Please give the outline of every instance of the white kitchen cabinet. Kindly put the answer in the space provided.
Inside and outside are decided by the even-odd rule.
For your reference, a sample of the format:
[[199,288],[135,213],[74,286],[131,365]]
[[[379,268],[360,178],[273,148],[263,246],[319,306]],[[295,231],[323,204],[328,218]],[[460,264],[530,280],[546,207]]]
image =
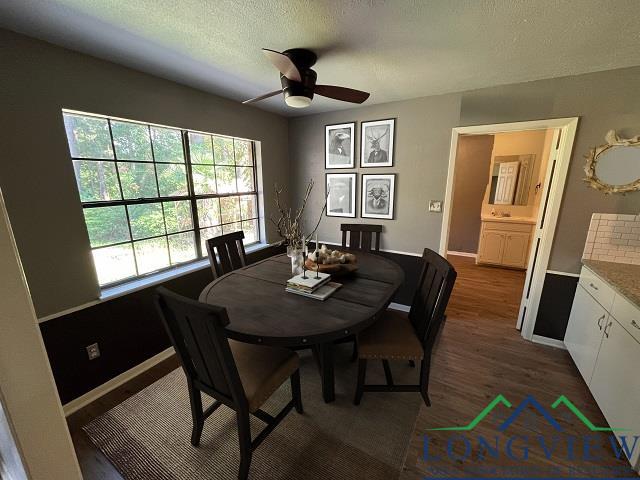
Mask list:
[[[629,439],[627,445],[633,448],[633,435],[640,435],[640,321],[640,308],[618,293],[613,285],[588,268],[583,267],[578,284],[565,336],[564,342],[571,356],[588,386],[611,428],[620,428],[628,430],[619,433]],[[636,471],[640,469],[640,448],[637,444],[630,462]]]
[[[607,324],[599,355],[589,387],[611,428],[623,428],[628,430],[620,434],[627,437],[629,447],[633,447],[633,435],[640,435],[640,384],[638,372],[640,365],[640,344],[619,324],[615,318],[611,317]],[[632,465],[638,465],[640,450],[637,444],[633,456],[630,460]]]
[[590,382],[602,340],[604,327],[609,318],[606,311],[582,286],[578,284],[564,340],[566,346],[585,381]]

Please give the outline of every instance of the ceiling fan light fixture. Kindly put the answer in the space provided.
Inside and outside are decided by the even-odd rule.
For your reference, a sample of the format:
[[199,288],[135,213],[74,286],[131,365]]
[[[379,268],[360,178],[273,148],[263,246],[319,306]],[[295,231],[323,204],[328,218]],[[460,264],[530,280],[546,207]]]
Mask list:
[[305,108],[311,105],[311,98],[301,95],[296,95],[294,96],[285,96],[285,101],[288,106],[294,108]]
[[[367,100],[370,93],[350,88],[332,85],[316,85],[317,74],[311,67],[315,64],[317,57],[315,53],[307,49],[295,48],[279,52],[268,49],[263,49],[264,54],[279,71],[283,95],[287,106],[293,108],[305,108],[310,106],[315,94],[341,101],[360,104]],[[281,92],[277,90],[245,101],[242,104],[250,104],[276,95]]]

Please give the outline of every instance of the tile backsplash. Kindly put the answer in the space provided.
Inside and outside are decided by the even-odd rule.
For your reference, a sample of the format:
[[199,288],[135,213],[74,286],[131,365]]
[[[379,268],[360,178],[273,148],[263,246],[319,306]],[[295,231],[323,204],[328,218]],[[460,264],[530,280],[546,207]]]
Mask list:
[[640,215],[610,214],[593,213],[582,258],[587,259],[640,265]]

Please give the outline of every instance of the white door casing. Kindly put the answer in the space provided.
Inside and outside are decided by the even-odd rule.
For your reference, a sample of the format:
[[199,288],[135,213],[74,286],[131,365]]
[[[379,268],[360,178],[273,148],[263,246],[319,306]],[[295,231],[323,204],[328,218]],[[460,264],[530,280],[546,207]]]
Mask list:
[[76,480],[82,477],[60,402],[24,274],[2,196],[0,191],[0,296],[3,300],[0,304],[0,386],[5,413],[13,431],[13,436],[24,467],[30,480],[49,480],[53,479]]
[[455,168],[459,135],[481,135],[530,130],[555,129],[542,195],[542,201],[531,246],[524,290],[516,326],[525,339],[532,340],[534,328],[554,237],[578,122],[578,117],[527,121],[521,122],[452,128],[452,133],[442,225],[439,251],[441,255],[446,256],[452,212],[452,201],[454,193]]

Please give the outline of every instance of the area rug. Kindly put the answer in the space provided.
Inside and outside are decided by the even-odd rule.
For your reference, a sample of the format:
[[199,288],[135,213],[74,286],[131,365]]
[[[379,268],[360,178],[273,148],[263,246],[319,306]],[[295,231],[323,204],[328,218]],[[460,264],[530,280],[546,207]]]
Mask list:
[[[302,416],[292,411],[254,453],[249,478],[262,480],[389,479],[398,478],[404,462],[408,445],[422,399],[418,393],[365,393],[361,406],[352,405],[358,363],[349,361],[350,345],[342,345],[336,352],[336,400],[328,405],[322,401],[320,379],[314,360],[308,351],[300,352],[303,401],[305,412]],[[177,369],[85,426],[84,431],[127,480],[187,480],[236,479],[239,461],[235,412],[223,405],[206,421],[200,445],[197,449],[190,444],[191,425],[190,410],[185,378],[181,369]],[[391,363],[396,383],[417,383],[418,370],[404,363]],[[291,399],[288,381],[272,397],[262,408],[273,415]],[[384,383],[384,374],[380,362],[371,362],[367,374],[367,383]],[[265,424],[252,417],[252,432],[254,437]],[[202,395],[205,408],[212,402],[207,396]]]

